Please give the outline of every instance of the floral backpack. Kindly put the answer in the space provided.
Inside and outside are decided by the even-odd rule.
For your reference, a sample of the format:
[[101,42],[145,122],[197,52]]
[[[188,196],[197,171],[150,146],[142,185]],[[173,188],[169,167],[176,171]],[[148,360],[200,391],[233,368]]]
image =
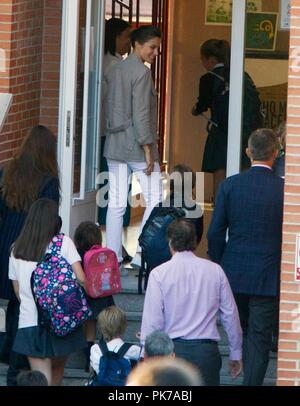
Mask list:
[[31,285],[33,296],[37,306],[39,323],[44,326],[51,332],[58,336],[65,336],[69,334],[79,327],[86,320],[90,317],[91,311],[88,305],[84,291],[77,282],[76,277],[71,266],[61,254],[61,248],[64,235],[60,234],[53,238],[48,250],[41,262],[38,263],[31,276]]

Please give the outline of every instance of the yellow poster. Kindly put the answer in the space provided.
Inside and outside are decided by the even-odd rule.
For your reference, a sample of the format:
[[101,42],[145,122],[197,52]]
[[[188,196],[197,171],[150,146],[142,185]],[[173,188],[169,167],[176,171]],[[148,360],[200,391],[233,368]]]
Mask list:
[[[232,19],[232,0],[206,0],[205,24],[210,25],[231,25]],[[262,9],[262,0],[247,0],[247,12],[260,12]]]

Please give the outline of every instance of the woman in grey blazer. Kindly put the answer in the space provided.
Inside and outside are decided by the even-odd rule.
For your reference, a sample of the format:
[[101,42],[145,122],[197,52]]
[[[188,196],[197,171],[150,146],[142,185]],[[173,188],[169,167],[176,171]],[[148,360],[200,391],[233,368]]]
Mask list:
[[107,159],[109,171],[109,200],[106,223],[107,241],[107,246],[116,252],[119,262],[122,262],[122,232],[123,216],[126,210],[128,191],[128,181],[131,173],[135,174],[141,186],[146,205],[146,207],[141,226],[142,228],[154,206],[161,201],[161,180],[157,142],[157,95],[150,70],[144,63],[152,64],[158,54],[161,41],[161,34],[157,27],[151,26],[142,26],[132,32],[131,37],[133,52],[123,61],[118,62],[109,73],[107,80],[106,117],[106,138],[104,155]]

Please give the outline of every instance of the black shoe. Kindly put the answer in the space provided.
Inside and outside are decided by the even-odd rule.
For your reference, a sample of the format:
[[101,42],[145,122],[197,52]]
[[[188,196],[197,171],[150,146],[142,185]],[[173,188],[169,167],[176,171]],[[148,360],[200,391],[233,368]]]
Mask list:
[[128,253],[124,247],[123,245],[122,248],[122,255],[123,257],[122,264],[124,264],[128,263],[132,261],[132,258]]
[[124,258],[123,256],[122,264],[126,264],[131,262],[133,258],[128,253]]

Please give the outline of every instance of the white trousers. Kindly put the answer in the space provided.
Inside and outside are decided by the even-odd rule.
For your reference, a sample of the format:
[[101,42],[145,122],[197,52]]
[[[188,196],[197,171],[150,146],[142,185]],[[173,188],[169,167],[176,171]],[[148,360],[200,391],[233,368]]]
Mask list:
[[[107,159],[109,171],[109,200],[106,221],[106,235],[107,247],[115,251],[120,263],[122,260],[122,239],[123,217],[125,213],[127,204],[130,173],[134,173],[141,187],[146,205],[146,209],[144,213],[140,229],[141,231],[152,210],[162,199],[162,187],[160,167],[158,162],[155,162],[153,171],[149,177],[144,172],[147,166],[146,162],[129,162]],[[138,244],[137,252],[141,251]]]

